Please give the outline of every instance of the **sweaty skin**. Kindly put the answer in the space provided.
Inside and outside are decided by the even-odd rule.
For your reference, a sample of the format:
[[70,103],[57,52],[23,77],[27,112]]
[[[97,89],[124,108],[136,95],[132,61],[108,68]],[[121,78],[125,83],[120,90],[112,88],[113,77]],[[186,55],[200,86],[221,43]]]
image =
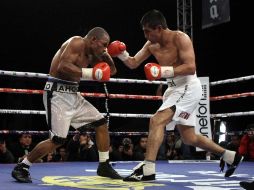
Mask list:
[[180,31],[173,31],[168,29],[164,30],[163,29],[163,33],[160,38],[154,31],[147,27],[143,27],[144,35],[148,40],[143,47],[135,56],[130,58],[124,62],[129,68],[136,68],[150,56],[153,55],[161,66],[174,66],[174,76],[183,75],[187,75],[194,74],[196,69],[195,58],[193,47],[190,38],[184,33]]
[[[147,41],[142,48],[135,56],[131,57],[124,61],[124,64],[131,69],[137,68],[139,66],[150,56],[153,55],[161,66],[174,66],[174,77],[182,75],[194,75],[196,71],[195,55],[193,46],[191,40],[188,35],[180,31],[173,31],[168,28],[164,29],[160,26],[154,29],[150,28],[147,26],[143,26],[144,35]],[[158,111],[151,117],[149,127],[149,134],[148,139],[146,156],[145,160],[155,161],[158,151],[163,139],[165,127],[169,122],[171,122],[174,115],[174,111],[170,108],[160,111]],[[216,144],[211,140],[201,135],[195,134],[194,126],[180,125],[180,124],[176,126],[181,136],[182,141],[186,144],[201,148],[207,151],[220,155],[226,150]]]
[[67,40],[56,53],[52,60],[52,62],[49,74],[54,77],[65,80],[79,82],[82,75],[81,68],[85,68],[89,66],[93,67],[97,63],[103,61],[107,62],[109,64],[111,71],[111,75],[116,74],[116,68],[112,59],[105,50],[108,45],[109,41],[106,36],[101,40],[96,40],[100,42],[94,45],[95,50],[92,49],[93,45],[93,41],[77,36],[76,36]]
[[[93,67],[97,63],[103,61],[107,62],[109,64],[111,71],[111,76],[117,72],[116,68],[112,59],[106,50],[109,42],[109,37],[105,35],[102,39],[91,38],[76,36],[72,37],[62,44],[61,48],[57,51],[52,60],[49,74],[53,77],[68,81],[79,82],[82,75],[81,68],[85,68],[89,66]],[[54,143],[50,139],[40,142],[32,151],[26,158],[32,163],[38,159],[44,156],[58,147],[61,146]],[[103,152],[108,151],[109,147],[109,141],[108,128],[106,124],[95,128],[96,134],[96,141],[98,148],[98,150]]]

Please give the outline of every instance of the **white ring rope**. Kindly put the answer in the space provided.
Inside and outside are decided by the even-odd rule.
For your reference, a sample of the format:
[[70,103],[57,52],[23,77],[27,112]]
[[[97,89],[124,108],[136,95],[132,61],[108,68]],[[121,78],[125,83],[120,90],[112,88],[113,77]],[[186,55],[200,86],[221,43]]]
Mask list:
[[[37,131],[19,130],[0,130],[0,134],[20,134],[27,133],[33,135],[48,135],[49,133],[49,131]],[[117,136],[121,136],[125,135],[132,136],[148,135],[148,132],[113,132],[109,131],[109,134],[112,135]],[[246,131],[239,131],[221,132],[216,132],[215,135],[223,135],[223,134],[232,136],[235,135],[239,135],[250,134],[254,135],[254,131],[248,131],[244,130]],[[69,130],[68,135],[75,135],[80,133],[77,131],[70,131]],[[88,131],[85,133],[90,134],[94,134],[96,133],[92,131]]]
[[[33,77],[38,78],[42,78],[46,79],[50,76],[47,74],[40,73],[24,72],[8,71],[0,70],[0,75],[11,76],[24,77],[28,77],[32,78]],[[149,84],[167,84],[167,82],[165,81],[150,81],[146,80],[128,79],[111,78],[109,82],[122,83],[128,83]],[[46,113],[45,111],[31,110],[18,110],[4,109],[0,109],[0,114],[28,114],[45,115]],[[210,85],[213,86],[221,84],[231,83],[236,82],[249,80],[254,79],[254,75],[250,75],[252,76],[248,76],[230,79],[222,80],[218,81],[210,82]],[[254,115],[254,111],[248,111],[246,112],[241,112],[227,113],[215,114],[211,114],[211,118],[233,117],[236,116],[245,116]],[[112,117],[123,117],[128,118],[126,117],[137,118],[149,118],[153,115],[151,114],[130,114],[124,113],[126,114],[118,113],[110,113],[111,118]],[[108,114],[104,113],[102,114],[106,115]]]
[[23,77],[36,78],[41,78],[45,79],[49,77],[49,74],[38,73],[28,72],[24,72],[10,71],[0,70],[0,75],[9,76]]
[[[49,77],[49,75],[47,74],[40,73],[24,72],[10,71],[0,70],[0,75],[12,76],[23,77],[30,77],[41,78],[45,78],[45,79]],[[111,78],[109,82],[120,83],[127,83],[146,84],[161,84],[166,85],[169,84],[165,81],[153,81],[143,80],[131,79],[127,79]],[[210,83],[211,86],[219,85],[221,84],[232,83],[254,79],[254,75],[250,75],[250,76],[241,77],[229,79],[217,81],[211,82]],[[89,81],[88,79],[87,81]]]
[[246,112],[239,112],[227,113],[215,114],[211,114],[212,119],[213,118],[217,118],[230,117],[243,116],[247,116],[254,115],[254,111],[248,111]]
[[[26,114],[41,115],[45,115],[46,113],[46,111],[34,110],[20,110],[4,109],[0,109],[0,114]],[[115,117],[132,118],[149,118],[153,115],[151,114],[136,114],[120,113],[109,113],[110,117]],[[101,113],[106,116],[108,114],[106,113]]]
[[[41,115],[45,115],[46,113],[45,111],[33,110],[20,110],[4,109],[0,109],[0,114],[28,114]],[[243,116],[247,116],[254,115],[254,111],[248,111],[246,112],[236,112],[230,113],[212,114],[210,115],[212,119],[213,118],[217,118],[230,117]],[[120,113],[109,113],[110,117],[114,117],[131,118],[149,118],[154,114],[138,114]],[[101,113],[106,116],[108,114],[106,113]]]
[[238,82],[245,81],[249,80],[254,79],[254,75],[250,75],[250,76],[241,77],[237,78],[227,79],[218,81],[210,82],[210,86],[221,85],[219,84],[233,83]]
[[[37,78],[41,78],[46,79],[50,76],[47,74],[40,73],[24,72],[8,71],[0,70],[0,75],[9,76],[24,77]],[[162,84],[166,85],[169,84],[165,81],[150,81],[146,80],[128,79],[112,78],[111,77],[109,82],[118,83],[126,83],[143,84]],[[82,79],[82,81],[93,81],[91,80],[86,80]]]
[[[31,131],[23,130],[25,131],[21,130],[0,130],[0,134],[19,134],[28,133],[32,135],[48,135],[49,133],[49,131]],[[109,133],[110,135],[119,136],[125,135],[132,136],[144,135],[148,135],[148,132],[113,132],[109,131]],[[75,131],[70,131],[69,130],[68,135],[72,135],[79,134],[79,132]],[[96,133],[92,131],[88,131],[85,133],[90,134],[94,134]]]

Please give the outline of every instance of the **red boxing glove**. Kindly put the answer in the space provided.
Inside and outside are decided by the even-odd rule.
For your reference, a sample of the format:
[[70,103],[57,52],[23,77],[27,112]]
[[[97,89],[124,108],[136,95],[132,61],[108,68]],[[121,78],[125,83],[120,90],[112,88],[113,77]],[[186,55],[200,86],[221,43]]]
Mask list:
[[162,78],[170,78],[174,77],[174,68],[171,66],[160,66],[159,64],[155,63],[147,63],[144,68],[145,74],[146,74],[146,78],[149,80],[154,80]]
[[124,51],[126,50],[126,45],[122,42],[118,41],[114,41],[110,43],[107,49],[109,54],[113,57],[116,57]]
[[110,69],[109,65],[105,62],[103,62],[96,64],[93,68],[93,79],[101,81],[109,81],[110,77]]
[[110,78],[110,69],[109,65],[105,62],[102,62],[97,64],[92,68],[82,68],[82,78],[85,79],[91,80],[94,79],[92,80],[104,81],[108,81]]
[[153,80],[160,79],[161,77],[161,66],[159,64],[153,63],[147,63],[144,67],[145,74],[147,79],[149,80]]
[[112,44],[111,42],[107,48],[107,50],[110,56],[113,57],[118,57],[120,60],[124,61],[128,59],[129,55],[129,54],[126,50],[126,46],[123,42],[117,41],[113,41]]

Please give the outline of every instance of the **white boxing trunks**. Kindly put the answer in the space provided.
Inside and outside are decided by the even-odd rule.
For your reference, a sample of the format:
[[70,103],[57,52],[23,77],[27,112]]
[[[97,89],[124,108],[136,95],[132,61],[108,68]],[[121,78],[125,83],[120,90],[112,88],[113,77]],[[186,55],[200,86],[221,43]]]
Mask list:
[[66,138],[70,127],[71,126],[77,129],[81,127],[92,126],[98,126],[107,122],[104,117],[92,104],[90,104],[87,100],[81,96],[80,92],[78,92],[78,83],[74,82],[66,81],[51,77],[50,77],[48,81],[45,86],[43,96],[43,101],[46,111],[46,115],[48,126],[49,124],[50,132],[54,135],[59,137]]
[[171,79],[167,79],[168,85],[168,87],[164,93],[163,98],[163,103],[159,109],[157,110],[160,111],[164,110],[173,106],[175,106],[175,113],[172,119],[172,120],[166,127],[167,130],[173,130],[175,127],[175,125],[180,124],[190,126],[195,126],[196,124],[196,119],[195,110],[202,96],[202,87],[200,81],[197,77],[195,73],[195,75],[179,76],[176,77]]

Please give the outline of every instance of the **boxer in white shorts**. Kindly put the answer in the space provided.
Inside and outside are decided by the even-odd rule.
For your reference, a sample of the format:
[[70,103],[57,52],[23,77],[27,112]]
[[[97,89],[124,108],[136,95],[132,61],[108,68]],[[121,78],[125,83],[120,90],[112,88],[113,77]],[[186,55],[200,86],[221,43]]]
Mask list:
[[169,130],[174,130],[175,126],[180,124],[182,125],[193,126],[193,128],[196,124],[196,119],[195,110],[201,98],[202,92],[201,84],[199,79],[197,78],[196,73],[195,75],[185,76],[178,76],[173,79],[168,79],[168,87],[164,93],[163,98],[163,103],[158,110],[158,111],[162,111],[168,108],[170,108],[174,109],[174,114],[172,120],[169,124],[166,125],[166,129]]
[[44,88],[45,92],[43,95],[43,101],[46,111],[47,122],[50,129],[50,138],[57,137],[66,138],[69,131],[70,126],[81,132],[85,131],[89,127],[97,127],[106,123],[106,121],[103,115],[78,92],[78,83],[74,82],[66,81],[51,77],[50,77]]
[[222,160],[228,163],[229,167],[225,174],[226,177],[232,175],[235,169],[241,161],[244,158],[233,151],[226,150],[204,136],[195,134],[194,125],[195,127],[195,117],[193,113],[201,97],[201,85],[196,76],[196,67],[194,49],[191,40],[188,35],[180,31],[174,31],[169,29],[164,15],[159,10],[151,10],[143,16],[140,23],[147,41],[134,57],[130,56],[126,49],[126,46],[123,42],[117,41],[112,42],[108,47],[108,53],[113,57],[119,58],[125,65],[131,69],[135,69],[148,58],[152,55],[156,60],[157,63],[147,63],[144,68],[145,73],[148,80],[154,80],[162,78],[173,79],[172,86],[164,93],[164,102],[157,112],[151,117],[149,125],[149,131],[146,154],[145,161],[141,163],[135,168],[133,173],[123,179],[125,181],[144,181],[155,180],[155,162],[159,148],[163,139],[166,125],[172,125],[176,124],[178,130],[184,143],[189,145],[196,146],[202,149],[216,154],[221,156]]
[[[110,40],[109,34],[102,27],[95,27],[89,31],[85,37],[75,36],[72,37],[63,43],[61,47],[56,53],[52,60],[49,74],[50,75],[44,89],[43,100],[47,115],[47,121],[50,131],[49,139],[41,142],[32,150],[22,162],[16,165],[12,172],[12,177],[16,179],[18,182],[31,183],[32,181],[29,171],[29,167],[38,159],[43,157],[57,148],[64,144],[70,127],[71,126],[80,131],[86,130],[87,127],[93,127],[96,133],[96,143],[99,153],[99,165],[97,169],[97,174],[100,176],[116,179],[123,179],[112,167],[109,163],[109,148],[110,142],[107,123],[106,120],[100,112],[79,94],[78,89],[78,84],[82,78],[85,79],[101,81],[108,81],[111,75],[116,74],[116,69],[112,59],[106,50]],[[90,66],[93,68],[86,68]]]

